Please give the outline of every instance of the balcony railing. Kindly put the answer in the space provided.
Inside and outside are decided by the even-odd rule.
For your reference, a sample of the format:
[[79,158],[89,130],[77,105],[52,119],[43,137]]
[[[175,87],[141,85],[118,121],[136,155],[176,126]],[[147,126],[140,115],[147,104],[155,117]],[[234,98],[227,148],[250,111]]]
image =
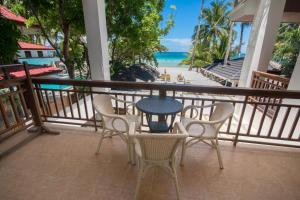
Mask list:
[[[16,126],[26,127],[32,125],[27,121],[36,120],[35,115],[39,115],[43,122],[88,126],[94,127],[96,132],[101,126],[101,122],[96,117],[96,112],[92,104],[95,95],[104,93],[112,95],[118,98],[129,100],[136,102],[140,99],[148,96],[155,95],[170,96],[182,102],[183,106],[192,105],[205,105],[217,102],[231,102],[235,107],[235,115],[227,121],[221,130],[220,139],[225,140],[232,141],[235,145],[239,142],[244,142],[295,147],[300,147],[300,91],[286,91],[255,89],[200,86],[194,85],[190,85],[127,82],[105,81],[73,80],[52,79],[44,78],[29,78],[25,79],[1,81],[0,88],[6,88],[8,92],[2,95],[0,99],[0,107],[5,107],[3,98],[9,98],[5,103],[12,107],[14,117],[10,117],[15,123],[8,123],[7,110],[2,108],[0,114],[0,118],[5,119],[0,128],[2,134],[12,130]],[[201,109],[193,110],[189,113],[190,117],[206,120],[214,110],[205,108]],[[135,107],[128,108],[126,104],[114,102],[113,104],[117,112],[121,113],[126,110],[133,113],[138,113]],[[13,108],[15,103],[10,98],[10,96],[20,95],[21,99],[20,104],[24,114],[22,115]],[[44,89],[43,84],[53,84],[65,86],[63,89]],[[249,97],[262,98],[273,98],[280,99],[280,101],[252,101]],[[34,91],[32,97],[26,94],[30,88],[31,79],[34,86]],[[142,121],[144,131],[148,130],[147,124],[144,115]],[[275,109],[274,115],[270,116],[266,113],[270,107]],[[180,115],[178,115],[176,120],[180,120]],[[9,91],[9,87],[14,89]]]

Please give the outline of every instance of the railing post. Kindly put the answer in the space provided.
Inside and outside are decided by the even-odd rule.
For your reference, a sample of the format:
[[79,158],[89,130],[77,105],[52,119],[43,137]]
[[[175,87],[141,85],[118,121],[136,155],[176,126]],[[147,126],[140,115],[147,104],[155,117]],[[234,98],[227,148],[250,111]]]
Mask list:
[[42,120],[40,111],[38,105],[36,97],[34,93],[33,83],[32,82],[29,70],[28,71],[28,66],[26,62],[24,62],[23,65],[26,76],[26,86],[28,95],[27,98],[29,107],[31,111],[32,116],[34,123],[35,126],[27,130],[30,132],[45,133],[50,134],[54,134],[56,135],[60,133],[58,132],[52,131],[45,127]]

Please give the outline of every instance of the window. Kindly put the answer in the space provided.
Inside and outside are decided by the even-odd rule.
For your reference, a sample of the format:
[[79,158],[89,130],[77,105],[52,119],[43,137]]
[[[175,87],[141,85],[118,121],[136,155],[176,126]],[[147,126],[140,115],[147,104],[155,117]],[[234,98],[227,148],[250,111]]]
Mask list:
[[38,57],[43,57],[43,52],[41,51],[37,51],[38,55]]
[[31,58],[32,57],[31,52],[32,51],[25,51],[25,57],[27,58]]

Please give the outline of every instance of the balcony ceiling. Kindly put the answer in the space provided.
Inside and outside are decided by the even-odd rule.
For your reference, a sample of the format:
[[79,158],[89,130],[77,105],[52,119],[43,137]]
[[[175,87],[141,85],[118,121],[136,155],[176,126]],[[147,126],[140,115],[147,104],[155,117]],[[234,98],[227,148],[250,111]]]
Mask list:
[[[133,199],[137,176],[137,166],[133,166],[127,163],[127,150],[121,139],[115,137],[104,142],[101,152],[98,156],[94,154],[99,137],[95,132],[80,128],[68,128],[64,126],[51,126],[56,130],[62,131],[58,136],[44,135],[37,137],[19,149],[0,160],[0,193],[1,199],[44,200],[51,199],[83,199],[87,200],[98,199]],[[296,149],[240,144],[234,148],[231,143],[222,142],[221,147],[224,160],[225,170],[219,170],[216,152],[207,145],[199,144],[188,149],[184,168],[178,165],[177,169],[182,192],[182,198],[191,200],[200,199],[267,199],[300,199],[300,175],[299,171],[300,161],[300,151]],[[175,199],[176,195],[174,186],[171,178],[161,170],[156,168],[149,170],[143,180],[139,199]],[[21,132],[15,138],[26,137],[27,132]],[[5,147],[2,143],[0,150]]]
[[[231,20],[237,22],[252,22],[253,20],[254,15],[257,10],[259,0],[246,0],[241,2],[238,6],[231,11],[230,16]],[[300,5],[299,0],[286,0],[282,22],[299,23],[300,23]]]

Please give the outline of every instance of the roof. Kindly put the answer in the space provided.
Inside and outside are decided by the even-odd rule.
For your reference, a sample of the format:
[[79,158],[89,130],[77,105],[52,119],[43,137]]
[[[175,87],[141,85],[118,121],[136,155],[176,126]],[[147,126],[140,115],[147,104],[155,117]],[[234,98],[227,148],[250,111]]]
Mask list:
[[[226,79],[239,81],[238,80],[240,79],[240,76],[244,60],[244,58],[238,58],[236,59],[229,60],[227,65],[224,65],[222,61],[217,62],[212,64],[205,67],[205,71],[206,70]],[[276,67],[274,67],[274,61],[272,61],[268,67],[268,71],[279,71],[280,69]]]
[[24,42],[20,42],[19,40],[18,44],[20,48],[20,50],[54,50],[54,48],[45,46],[43,45],[30,43]]
[[0,12],[3,17],[9,20],[14,21],[19,23],[23,23],[23,25],[26,21],[26,18],[17,15],[4,6],[2,5],[0,5]]
[[[29,72],[31,76],[38,76],[50,74],[61,72],[62,70],[58,68],[54,67],[44,67],[42,68],[30,69]],[[21,78],[26,76],[25,72],[23,69],[22,71],[10,72],[10,74],[9,75],[14,78]]]

